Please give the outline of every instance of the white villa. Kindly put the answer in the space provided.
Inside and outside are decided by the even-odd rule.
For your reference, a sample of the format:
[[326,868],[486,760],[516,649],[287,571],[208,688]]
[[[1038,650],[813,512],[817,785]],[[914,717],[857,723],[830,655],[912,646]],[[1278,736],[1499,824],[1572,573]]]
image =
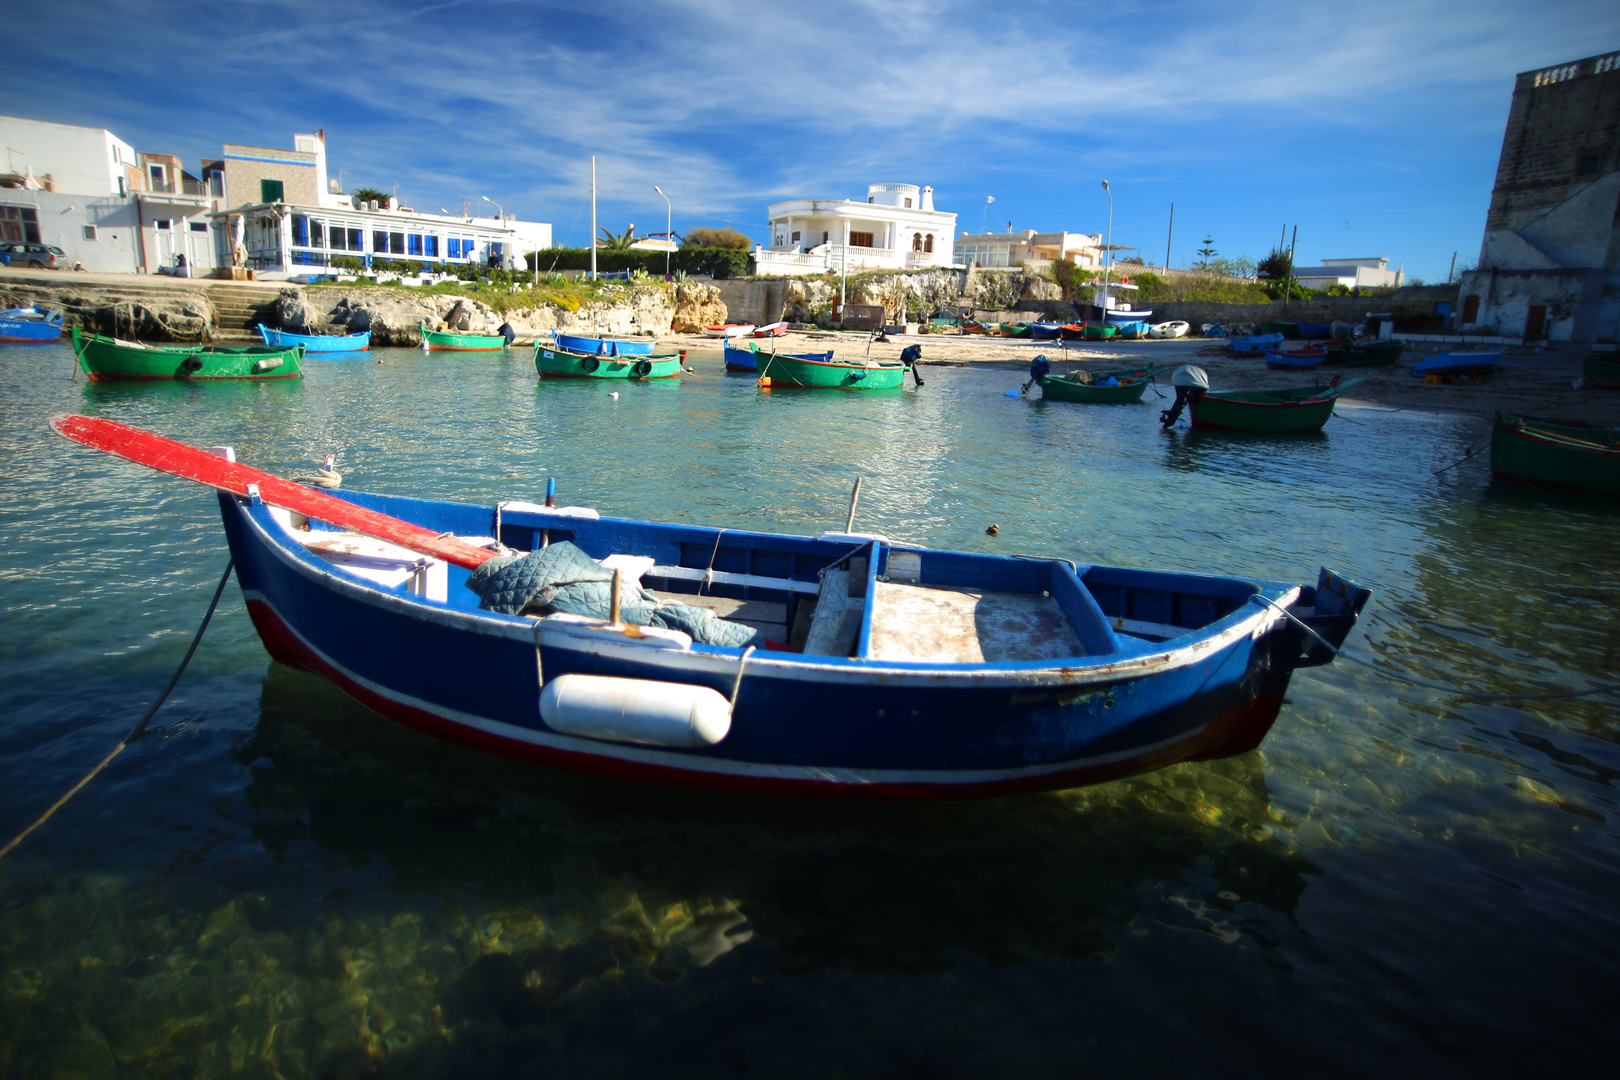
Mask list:
[[1060,232],[1042,233],[1035,230],[1025,230],[1020,232],[962,234],[956,239],[955,252],[957,260],[965,266],[977,265],[982,268],[1019,268],[1031,263],[1047,263],[1061,259],[1068,259],[1083,267],[1102,267],[1103,236]]
[[1403,283],[1404,275],[1402,270],[1391,271],[1387,269],[1388,258],[1378,257],[1360,258],[1323,259],[1320,267],[1295,267],[1294,279],[1305,287],[1321,290],[1337,284],[1352,288],[1397,286]]
[[872,184],[865,201],[796,199],[769,205],[768,211],[771,246],[754,249],[755,273],[761,275],[807,275],[847,269],[916,269],[953,266],[956,215],[934,210],[932,188],[906,184]]

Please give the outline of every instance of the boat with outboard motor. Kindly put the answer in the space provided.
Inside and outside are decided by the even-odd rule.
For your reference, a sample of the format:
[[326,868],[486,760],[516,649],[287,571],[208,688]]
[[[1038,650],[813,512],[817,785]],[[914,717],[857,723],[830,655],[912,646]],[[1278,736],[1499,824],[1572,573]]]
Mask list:
[[1294,671],[1330,662],[1371,594],[1324,568],[1314,584],[931,549],[847,530],[811,537],[601,517],[593,510],[524,503],[485,505],[306,488],[217,455],[98,417],[59,416],[52,427],[73,440],[216,487],[227,542],[252,622],[273,659],[314,672],[380,715],[420,732],[511,759],[602,776],[774,795],[904,799],[984,797],[1065,788],[1255,749],[1278,719]]
[[[753,341],[747,341],[747,348],[736,347],[729,339],[723,343],[723,354],[726,370],[732,372],[758,373],[761,359],[768,360],[777,353],[773,352],[761,352]],[[834,352],[830,350],[823,353],[782,354],[796,359],[827,362],[832,360]]]
[[77,362],[92,381],[115,380],[153,381],[162,380],[206,381],[223,380],[268,380],[301,378],[302,346],[275,348],[265,346],[236,348],[213,345],[148,345],[85,332],[73,326],[70,335]]
[[541,379],[554,378],[617,379],[640,380],[679,378],[684,368],[685,350],[661,354],[604,355],[573,351],[535,341],[534,349],[536,369]]
[[568,334],[553,329],[552,334],[555,347],[577,353],[612,356],[629,355],[647,355],[653,353],[656,342],[651,339],[629,339]]
[[37,305],[0,311],[0,343],[21,344],[38,344],[59,341],[63,330],[63,312],[59,309],[47,309]]
[[321,335],[299,334],[268,327],[261,323],[256,326],[265,346],[276,348],[303,347],[306,353],[340,353],[369,351],[371,331],[367,330],[351,334],[337,335]]

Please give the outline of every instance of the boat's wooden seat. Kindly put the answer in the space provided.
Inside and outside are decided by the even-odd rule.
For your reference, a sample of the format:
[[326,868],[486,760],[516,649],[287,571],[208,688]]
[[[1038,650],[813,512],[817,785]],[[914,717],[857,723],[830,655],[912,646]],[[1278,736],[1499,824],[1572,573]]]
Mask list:
[[705,595],[645,590],[646,594],[657,599],[712,610],[717,617],[758,629],[770,640],[780,642],[787,641],[787,604]]
[[1086,652],[1057,602],[1049,597],[952,587],[911,585],[879,581],[874,598],[869,658],[881,660],[958,663],[1052,660],[1083,656]]

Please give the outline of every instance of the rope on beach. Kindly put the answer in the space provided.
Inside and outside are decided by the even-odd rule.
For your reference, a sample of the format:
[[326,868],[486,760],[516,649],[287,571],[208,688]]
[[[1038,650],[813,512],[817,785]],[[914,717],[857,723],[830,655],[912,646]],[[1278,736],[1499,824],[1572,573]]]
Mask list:
[[203,619],[178,667],[161,694],[130,732],[92,769],[37,819],[0,850],[0,859],[4,858],[28,836],[42,825],[97,775],[130,743],[140,735],[176,686],[198,647],[234,568],[234,560],[229,560]]
[[1620,683],[1609,684],[1585,690],[1529,694],[1504,694],[1465,690],[1417,679],[1381,668],[1374,664],[1345,653],[1292,613],[1263,595],[1256,594],[1256,598],[1276,609],[1334,654],[1335,658],[1343,659],[1367,668],[1384,677],[1412,685],[1456,696],[1499,701],[1521,701],[1563,699],[1620,692]]

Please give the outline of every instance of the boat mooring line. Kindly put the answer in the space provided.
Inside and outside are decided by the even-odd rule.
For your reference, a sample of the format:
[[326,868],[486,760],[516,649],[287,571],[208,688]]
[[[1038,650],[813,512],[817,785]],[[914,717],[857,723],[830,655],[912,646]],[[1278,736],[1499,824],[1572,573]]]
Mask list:
[[1302,620],[1262,595],[1256,593],[1256,598],[1276,608],[1333,653],[1335,657],[1350,661],[1390,679],[1456,696],[1470,697],[1484,700],[1519,701],[1560,699],[1620,692],[1620,682],[1583,690],[1551,693],[1521,694],[1491,693],[1459,689],[1417,679],[1384,669],[1372,663],[1345,653],[1338,647],[1329,642]]
[[1494,423],[1492,428],[1487,430],[1461,459],[1449,465],[1433,471],[1434,476],[1443,472],[1456,467],[1470,459],[1485,448],[1481,441],[1491,435],[1494,428]]
[[126,736],[91,770],[37,819],[0,850],[0,859],[4,858],[28,836],[42,825],[108,765],[126,746],[140,735],[176,686],[198,647],[234,568],[234,558],[228,562],[208,608],[184,656],[163,692]]

